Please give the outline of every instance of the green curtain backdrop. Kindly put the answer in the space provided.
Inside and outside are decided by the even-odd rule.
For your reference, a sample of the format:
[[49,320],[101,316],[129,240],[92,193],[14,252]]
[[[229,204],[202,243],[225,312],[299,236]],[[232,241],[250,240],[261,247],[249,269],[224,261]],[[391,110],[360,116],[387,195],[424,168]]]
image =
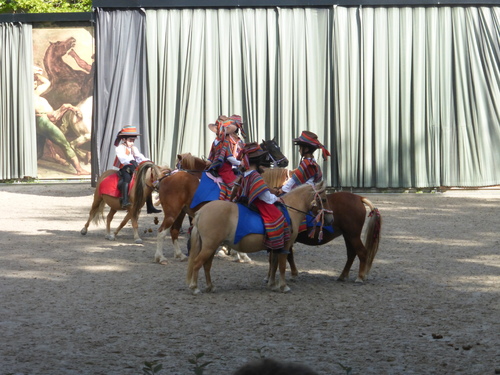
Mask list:
[[94,87],[94,110],[92,136],[92,183],[96,182],[98,176],[112,167],[115,157],[115,148],[113,144],[119,131],[126,125],[135,125],[141,134],[137,141],[137,145],[143,154],[149,158],[149,144],[147,102],[146,55],[145,51],[144,18],[142,11],[129,10],[115,11],[96,11],[96,62],[97,66]]
[[1,180],[29,177],[37,177],[37,160],[35,115],[33,97],[34,83],[33,68],[31,25],[16,23],[0,23],[0,176]]
[[322,165],[329,185],[339,187],[375,187],[379,188],[496,185],[500,183],[499,152],[500,141],[499,92],[499,7],[348,8],[334,7],[327,9],[295,9],[147,10],[146,15],[151,147],[154,160],[172,164],[177,153],[184,152],[206,155],[213,136],[205,127],[220,114],[238,113],[244,117],[250,142],[275,137],[294,164],[298,163],[297,151],[290,141],[304,130],[314,131],[332,153],[332,158]]
[[[129,123],[137,124],[143,133],[140,146],[157,164],[173,165],[177,153],[190,152],[199,156],[207,155],[213,135],[206,126],[222,114],[241,114],[244,120],[249,142],[275,137],[294,167],[300,159],[292,141],[303,129],[315,132],[333,155],[326,163],[320,160],[328,185],[340,188],[387,188],[455,186],[466,187],[500,185],[500,43],[500,7],[429,6],[425,7],[334,7],[325,8],[267,8],[96,10],[96,78],[93,135],[93,178],[110,167],[114,158],[112,143],[119,128]],[[30,26],[2,24],[0,123],[2,138],[0,179],[35,175],[36,159],[32,98],[23,94],[31,89]]]

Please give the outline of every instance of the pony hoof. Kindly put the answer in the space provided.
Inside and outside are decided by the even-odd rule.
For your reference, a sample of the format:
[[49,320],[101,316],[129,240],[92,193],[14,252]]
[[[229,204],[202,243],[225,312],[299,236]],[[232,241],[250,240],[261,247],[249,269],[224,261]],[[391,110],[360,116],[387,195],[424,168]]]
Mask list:
[[291,291],[291,290],[288,286],[284,286],[286,287],[282,288],[282,293],[290,293]]
[[184,254],[180,253],[182,254],[180,255],[175,256],[175,258],[180,260],[182,263],[182,261],[186,261],[187,259],[187,258]]
[[81,231],[80,230],[81,235],[86,235],[87,233],[87,228],[84,227]]
[[137,244],[143,244],[143,240],[139,238],[140,239],[136,239],[135,242]]
[[200,289],[196,288],[197,289],[193,289],[192,294],[195,295],[200,295],[201,293]]
[[167,265],[169,263],[167,259],[162,256],[160,257],[161,256],[156,256],[154,260],[155,263],[159,263],[161,265]]
[[364,280],[363,279],[358,277],[357,279],[356,277],[355,283],[359,284],[363,284],[364,282]]
[[115,240],[115,236],[113,235],[106,235],[105,238],[110,241],[114,241]]

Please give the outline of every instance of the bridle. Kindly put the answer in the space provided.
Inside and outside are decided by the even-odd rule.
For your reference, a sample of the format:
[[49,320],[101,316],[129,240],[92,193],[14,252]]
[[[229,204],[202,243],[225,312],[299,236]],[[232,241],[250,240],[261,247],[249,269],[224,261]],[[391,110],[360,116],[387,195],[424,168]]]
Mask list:
[[[320,231],[318,237],[318,241],[321,242],[323,235],[323,231],[325,216],[325,214],[334,214],[331,210],[325,208],[323,204],[324,199],[320,196],[325,190],[317,191],[313,185],[314,195],[314,201],[321,203],[318,205],[322,208],[319,208],[318,212],[313,220],[313,224],[320,223]],[[291,209],[297,212],[299,212],[307,216],[313,216],[308,212],[303,211],[291,206],[286,205],[282,201],[282,203],[287,209]],[[313,238],[316,228],[315,224],[313,228],[308,234],[309,238]]]
[[278,168],[281,162],[286,160],[288,159],[284,156],[280,159],[276,160],[272,155],[273,154],[269,153],[269,158],[271,159],[272,163],[275,168]]
[[[278,168],[281,162],[289,160],[286,158],[287,157],[283,155],[283,157],[279,159],[276,159],[269,150],[269,147],[265,143],[270,141],[263,141],[262,145],[260,146],[264,149],[262,150],[268,151],[268,156],[269,158],[272,162],[273,167]],[[275,144],[279,151],[279,147],[272,141],[274,145]]]
[[182,160],[179,160],[176,165],[176,170],[180,170],[183,171],[190,173],[200,173],[204,171],[205,169],[200,170],[194,169],[186,169],[182,167]]
[[[325,208],[324,207],[323,203],[324,199],[319,195],[325,191],[319,192],[315,190],[315,200],[320,202],[321,207],[315,218],[313,220],[314,223],[320,223],[320,230],[318,236],[318,242],[321,242],[323,238],[323,231],[325,216],[325,214],[331,214],[333,217],[333,211]],[[316,228],[316,224],[313,229],[309,232],[308,237],[313,239]]]

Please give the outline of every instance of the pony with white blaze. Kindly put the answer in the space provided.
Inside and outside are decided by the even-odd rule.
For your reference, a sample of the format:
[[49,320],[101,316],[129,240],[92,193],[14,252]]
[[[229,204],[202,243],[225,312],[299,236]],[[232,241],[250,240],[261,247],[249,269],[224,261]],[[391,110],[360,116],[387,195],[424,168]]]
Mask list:
[[[206,291],[214,291],[214,286],[211,279],[210,270],[216,250],[222,244],[241,252],[250,253],[265,250],[264,241],[264,234],[255,233],[247,234],[240,241],[235,241],[239,215],[239,209],[238,204],[227,201],[212,201],[203,206],[195,215],[193,229],[191,235],[191,247],[188,264],[187,283],[194,294],[199,294],[198,281],[198,272],[203,266],[206,280]],[[290,225],[291,231],[290,239],[285,245],[285,250],[289,250],[294,242],[300,225],[308,211],[322,211],[322,200],[324,196],[325,188],[323,183],[316,186],[305,184],[293,190],[282,197],[284,204],[287,208],[291,221]],[[277,254],[280,275],[279,288],[282,292],[289,292],[290,288],[286,285],[285,274],[287,253]],[[268,281],[268,286],[273,289],[277,289],[274,273]]]

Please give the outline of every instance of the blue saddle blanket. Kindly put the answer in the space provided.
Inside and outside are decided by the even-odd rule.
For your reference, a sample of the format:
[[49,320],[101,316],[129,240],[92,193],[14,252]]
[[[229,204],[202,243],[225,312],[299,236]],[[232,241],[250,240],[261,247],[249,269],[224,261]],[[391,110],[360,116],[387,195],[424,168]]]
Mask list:
[[[314,222],[315,217],[312,211],[309,211],[305,219],[302,223],[301,228],[304,224],[308,227],[306,228],[311,228],[317,226],[321,226],[321,222]],[[333,233],[334,232],[333,225],[325,225],[324,224],[323,229],[331,233]]]
[[200,204],[206,202],[217,200],[219,199],[220,189],[216,182],[208,177],[206,172],[203,172],[201,178],[200,183],[197,189],[190,205],[190,208],[193,209]]
[[[251,234],[265,234],[265,229],[263,219],[259,213],[249,208],[245,205],[237,203],[239,215],[237,228],[236,230],[234,244],[238,243],[244,236]],[[289,214],[285,207],[281,205],[276,206],[282,211],[289,226],[291,222]]]

